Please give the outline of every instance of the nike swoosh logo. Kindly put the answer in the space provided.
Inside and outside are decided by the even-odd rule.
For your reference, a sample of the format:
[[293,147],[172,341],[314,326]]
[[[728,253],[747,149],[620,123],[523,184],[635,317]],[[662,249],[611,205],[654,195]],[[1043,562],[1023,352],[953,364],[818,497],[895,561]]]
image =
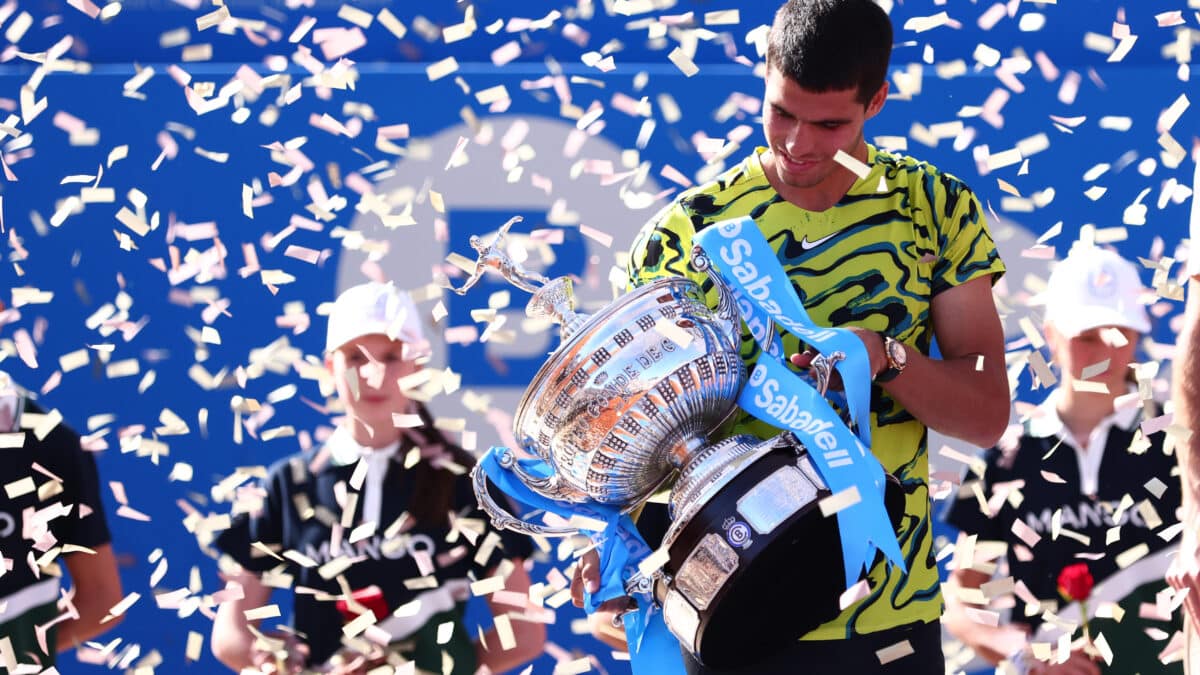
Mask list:
[[812,250],[837,235],[837,233],[833,233],[814,241],[808,241],[806,234],[799,243],[802,250]]

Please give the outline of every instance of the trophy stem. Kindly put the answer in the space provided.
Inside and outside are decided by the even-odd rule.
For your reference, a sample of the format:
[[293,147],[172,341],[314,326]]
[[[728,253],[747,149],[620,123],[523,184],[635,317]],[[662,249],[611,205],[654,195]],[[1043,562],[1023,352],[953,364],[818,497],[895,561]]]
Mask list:
[[674,448],[668,459],[671,465],[677,470],[681,470],[694,459],[699,451],[705,447],[707,441],[704,437],[696,436],[686,439]]

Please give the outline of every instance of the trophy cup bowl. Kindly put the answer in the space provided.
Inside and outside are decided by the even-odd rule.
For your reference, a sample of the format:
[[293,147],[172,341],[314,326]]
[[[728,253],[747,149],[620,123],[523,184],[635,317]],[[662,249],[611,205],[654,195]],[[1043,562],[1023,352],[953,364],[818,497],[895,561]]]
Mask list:
[[[669,500],[671,523],[664,540],[670,559],[655,575],[628,580],[626,590],[652,592],[671,631],[702,663],[719,668],[746,662],[747,656],[779,648],[838,613],[844,578],[836,519],[823,517],[816,503],[831,494],[796,437],[787,431],[768,441],[740,435],[713,443],[707,438],[733,413],[747,373],[740,355],[741,322],[734,295],[699,248],[693,250],[692,267],[707,274],[718,290],[717,308],[710,308],[698,283],[682,277],[661,278],[626,293],[591,316],[576,313],[570,279],[548,279],[519,269],[494,244],[477,247],[485,261],[522,289],[537,280],[526,314],[559,323],[563,340],[528,385],[514,416],[514,436],[523,449],[551,467],[546,475],[526,470],[509,449],[495,448],[500,465],[534,491],[551,499],[577,503],[596,502],[631,511],[676,476]],[[495,526],[534,535],[563,536],[578,533],[576,528],[541,525],[513,517],[489,495],[486,474],[476,466],[472,473],[477,498]],[[819,356],[812,369],[823,394],[833,363]]]

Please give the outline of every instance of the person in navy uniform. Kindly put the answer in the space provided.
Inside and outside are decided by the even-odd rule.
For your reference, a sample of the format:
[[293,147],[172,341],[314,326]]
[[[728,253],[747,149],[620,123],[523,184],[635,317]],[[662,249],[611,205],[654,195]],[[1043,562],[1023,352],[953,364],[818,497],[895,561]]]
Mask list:
[[[526,620],[509,620],[515,645],[503,645],[495,627],[478,642],[462,620],[471,582],[502,575],[505,597],[488,594],[492,615],[521,614],[526,607],[502,604],[527,595],[530,582],[524,559],[530,554],[528,538],[495,533],[478,507],[467,474],[474,459],[440,433],[424,406],[406,396],[398,382],[416,372],[426,343],[412,298],[388,284],[369,283],[349,288],[337,298],[329,315],[325,361],[345,413],[323,446],[281,460],[268,469],[266,480],[215,543],[228,557],[227,587],[232,597],[219,606],[212,633],[212,649],[217,659],[237,671],[250,666],[264,672],[304,669],[338,673],[362,672],[381,663],[389,654],[374,654],[342,636],[343,610],[356,617],[369,611],[390,640],[389,650],[411,661],[420,672],[474,673],[481,664],[499,674],[541,655],[545,639],[544,625]],[[273,587],[290,587],[294,602],[290,633],[280,641],[258,639],[256,621],[247,620],[245,612],[268,605]]]
[[[1179,665],[1164,666],[1157,657],[1166,645],[1146,633],[1153,628],[1170,634],[1179,629],[1179,615],[1147,618],[1141,605],[1154,606],[1176,546],[1160,536],[1172,523],[1180,502],[1179,483],[1170,476],[1175,460],[1164,452],[1162,432],[1146,434],[1141,425],[1161,414],[1147,386],[1140,389],[1133,370],[1138,342],[1151,329],[1137,267],[1112,251],[1079,243],[1053,270],[1045,290],[1045,339],[1062,379],[1038,408],[1021,421],[1020,434],[1010,434],[986,453],[983,477],[967,472],[963,487],[947,512],[947,521],[961,530],[958,548],[971,551],[967,536],[976,536],[976,552],[988,541],[1003,542],[1008,548],[1000,566],[1008,571],[992,574],[986,560],[959,562],[948,583],[945,623],[953,634],[993,664],[1007,659],[1029,673],[1180,673]],[[1032,657],[1029,642],[1053,642],[1044,611],[1049,610],[1066,621],[1081,626],[1080,604],[1060,597],[1057,578],[1066,566],[1085,563],[1096,585],[1087,603],[1090,638],[1103,635],[1114,656],[1107,665],[1077,632],[1070,658],[1045,663]],[[1009,622],[994,626],[971,615],[969,602],[984,600],[984,594],[971,592],[1010,575],[1040,602],[1031,608],[1018,597]],[[1126,612],[1120,621],[1096,616],[1097,609],[1116,603]],[[1140,547],[1143,555],[1122,556]],[[979,480],[981,501],[972,484]]]
[[[0,497],[0,551],[12,566],[0,574],[0,638],[8,640],[15,663],[0,662],[0,669],[37,663],[44,670],[54,666],[58,652],[79,646],[113,628],[122,617],[109,617],[109,610],[123,599],[118,569],[100,495],[99,476],[94,454],[83,449],[79,435],[61,421],[46,432],[39,429],[46,411],[34,402],[31,394],[14,383],[8,374],[0,371],[0,434],[22,436],[21,445],[6,446],[0,468],[0,483],[9,486],[28,480],[29,489],[6,490]],[[69,592],[49,569],[63,563],[71,581]],[[69,545],[71,552],[42,559],[45,554]]]

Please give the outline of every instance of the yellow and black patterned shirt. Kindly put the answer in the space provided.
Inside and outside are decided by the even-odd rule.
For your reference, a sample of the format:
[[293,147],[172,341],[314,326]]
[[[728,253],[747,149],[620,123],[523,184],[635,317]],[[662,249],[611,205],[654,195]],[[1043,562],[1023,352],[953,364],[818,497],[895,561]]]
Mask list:
[[[633,287],[666,275],[690,277],[700,283],[715,308],[717,291],[707,277],[692,270],[688,264],[694,233],[716,222],[750,215],[775,250],[812,320],[820,326],[859,326],[888,335],[928,355],[932,338],[931,301],[937,294],[985,274],[997,280],[1004,270],[978,199],[962,181],[925,163],[868,146],[870,174],[856,182],[835,206],[823,212],[809,212],[783,199],[770,185],[759,160],[763,147],[709,183],[686,191],[645,226],[632,246],[629,270]],[[937,619],[943,610],[932,546],[925,426],[878,387],[872,386],[871,409],[873,451],[885,469],[899,478],[906,495],[905,514],[898,539],[909,569],[907,576],[879,561],[869,573],[871,594],[803,638],[838,639]],[[748,433],[766,439],[779,431],[741,411],[724,433]],[[759,356],[760,348],[743,325],[742,354],[749,370]],[[783,333],[784,354],[795,353],[802,348],[795,336]]]

